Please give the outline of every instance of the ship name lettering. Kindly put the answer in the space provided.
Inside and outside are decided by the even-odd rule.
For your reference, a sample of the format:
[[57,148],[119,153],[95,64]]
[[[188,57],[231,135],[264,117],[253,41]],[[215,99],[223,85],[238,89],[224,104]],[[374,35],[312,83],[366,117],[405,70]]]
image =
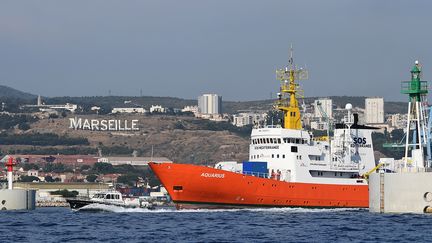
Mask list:
[[203,173],[202,172],[201,177],[212,178],[224,178],[225,174],[211,173]]
[[256,150],[261,149],[279,149],[279,145],[275,145],[277,146],[255,146],[255,148]]
[[326,164],[314,163],[310,163],[310,165],[317,166],[326,166]]

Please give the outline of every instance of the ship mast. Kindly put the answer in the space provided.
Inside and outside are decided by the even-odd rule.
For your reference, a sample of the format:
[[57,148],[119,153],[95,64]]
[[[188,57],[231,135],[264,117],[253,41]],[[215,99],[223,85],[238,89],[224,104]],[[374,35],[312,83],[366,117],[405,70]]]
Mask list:
[[283,121],[284,128],[289,129],[301,130],[302,126],[300,112],[297,97],[298,94],[303,91],[299,89],[299,85],[295,80],[303,80],[308,78],[308,74],[307,70],[300,68],[298,70],[294,63],[293,56],[293,49],[291,44],[290,53],[290,57],[287,65],[284,69],[280,69],[276,70],[276,77],[280,82],[280,93],[278,93],[278,99],[275,106],[277,110],[283,111],[284,115],[284,123]]

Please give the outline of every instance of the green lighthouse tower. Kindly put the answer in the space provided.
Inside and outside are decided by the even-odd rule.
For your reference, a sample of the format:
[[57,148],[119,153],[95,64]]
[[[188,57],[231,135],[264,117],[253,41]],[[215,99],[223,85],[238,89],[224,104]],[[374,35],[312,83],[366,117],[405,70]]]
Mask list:
[[402,82],[402,86],[401,93],[410,95],[409,96],[409,102],[423,101],[424,96],[426,96],[428,92],[427,88],[427,81],[422,81],[420,80],[421,76],[421,68],[418,61],[416,61],[415,64],[411,70],[411,81],[404,81]]
[[[418,61],[415,61],[415,64],[411,70],[411,81],[403,81],[401,84],[401,94],[408,94],[409,98],[408,105],[406,135],[405,153],[404,164],[404,169],[407,170],[407,167],[425,168],[425,162],[424,149],[426,148],[428,139],[426,110],[427,104],[428,85],[426,81],[421,81],[421,67]],[[412,130],[416,133],[415,139],[410,145],[410,131]],[[410,160],[408,157],[409,146],[412,146],[411,155]]]

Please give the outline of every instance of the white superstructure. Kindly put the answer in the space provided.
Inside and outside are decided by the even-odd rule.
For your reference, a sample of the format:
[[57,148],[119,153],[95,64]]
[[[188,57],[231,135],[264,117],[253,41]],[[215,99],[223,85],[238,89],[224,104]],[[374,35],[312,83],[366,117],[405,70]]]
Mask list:
[[[367,183],[359,177],[376,166],[375,165],[371,133],[373,128],[353,124],[353,118],[346,117],[344,123],[338,125],[334,132],[334,136],[328,142],[328,139],[314,139],[309,131],[301,130],[285,129],[279,126],[267,126],[253,129],[251,137],[250,152],[249,161],[266,162],[270,173],[279,174],[281,180],[293,182],[297,182],[331,184],[338,184]],[[351,178],[359,178],[358,182]]]

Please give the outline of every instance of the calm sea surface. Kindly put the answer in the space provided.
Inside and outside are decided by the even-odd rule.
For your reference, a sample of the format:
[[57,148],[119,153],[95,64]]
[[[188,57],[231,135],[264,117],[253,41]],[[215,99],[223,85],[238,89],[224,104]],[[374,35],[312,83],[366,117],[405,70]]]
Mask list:
[[398,214],[372,214],[365,210],[353,209],[301,209],[297,208],[281,209],[223,210],[201,210],[177,211],[173,209],[150,211],[143,209],[126,209],[105,206],[106,212],[72,211],[68,208],[41,208],[28,212],[0,212],[0,242],[177,242],[397,242],[432,242],[432,215]]

